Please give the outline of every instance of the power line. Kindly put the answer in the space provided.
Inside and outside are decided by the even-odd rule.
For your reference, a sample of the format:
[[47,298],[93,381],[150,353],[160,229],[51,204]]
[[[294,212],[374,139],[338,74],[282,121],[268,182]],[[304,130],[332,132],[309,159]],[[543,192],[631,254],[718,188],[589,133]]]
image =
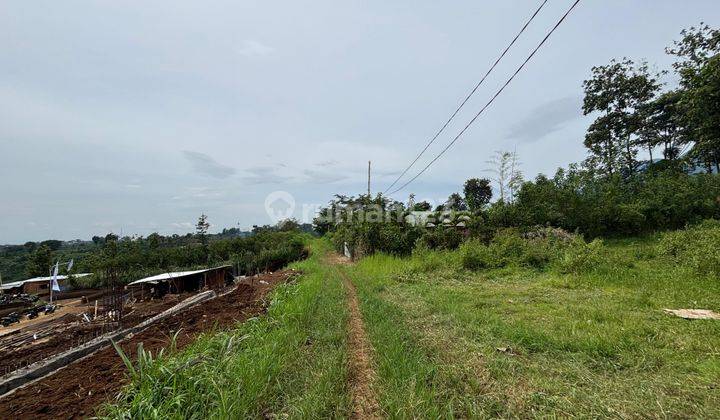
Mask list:
[[532,52],[528,57],[518,68],[510,78],[505,83],[485,105],[448,145],[416,175],[400,187],[389,194],[395,194],[403,189],[421,175],[451,147],[452,147],[469,128],[479,117],[494,101],[505,89],[527,64],[550,37],[554,32],[564,21],[574,8],[579,4],[580,0],[576,0],[573,4]]
[[544,0],[501,54],[481,79],[464,99],[459,106],[430,141],[410,164],[385,191],[386,193],[407,173],[434,142],[444,131],[464,106],[475,93],[500,62],[539,13],[549,0]]

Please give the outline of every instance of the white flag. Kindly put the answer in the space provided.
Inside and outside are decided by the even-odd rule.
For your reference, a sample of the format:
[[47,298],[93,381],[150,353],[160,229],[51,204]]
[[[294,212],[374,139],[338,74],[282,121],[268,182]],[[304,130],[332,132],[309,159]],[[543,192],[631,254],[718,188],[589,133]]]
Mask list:
[[72,268],[74,263],[74,259],[71,259],[67,266],[67,271],[69,272]]
[[57,279],[59,268],[59,262],[57,262],[55,266],[53,271],[52,282],[51,286],[53,291],[60,291],[60,288]]

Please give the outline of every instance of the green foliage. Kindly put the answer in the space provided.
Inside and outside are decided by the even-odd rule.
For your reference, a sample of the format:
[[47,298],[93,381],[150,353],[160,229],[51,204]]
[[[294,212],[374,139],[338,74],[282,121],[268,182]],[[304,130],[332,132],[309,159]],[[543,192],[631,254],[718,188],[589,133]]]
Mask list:
[[294,261],[300,260],[307,255],[303,241],[298,237],[293,237],[278,243],[270,244],[266,244],[257,252],[253,252],[245,250],[241,253],[232,255],[231,260],[240,270],[243,274],[254,274],[260,272],[275,271],[285,266]]
[[423,231],[422,235],[418,240],[417,246],[423,247],[434,250],[450,250],[457,249],[464,239],[462,234],[454,227],[448,227],[440,225],[434,228],[429,228]]
[[603,246],[601,241],[597,240],[587,244],[582,238],[559,229],[547,228],[540,228],[521,233],[516,229],[503,229],[487,244],[475,239],[467,241],[460,246],[460,263],[462,268],[475,271],[483,269],[501,268],[515,265],[543,269],[554,264],[558,266],[561,272],[568,273],[585,271],[599,263],[600,253]]
[[350,197],[338,195],[335,200],[331,201],[329,207],[321,210],[318,217],[313,221],[317,229],[324,229],[328,227],[331,239],[337,251],[342,253],[346,243],[355,258],[380,252],[398,255],[409,255],[421,233],[421,229],[406,223],[405,218],[408,213],[403,203],[392,201],[379,194],[374,197],[366,196]]
[[700,274],[720,278],[720,222],[716,220],[707,220],[702,223],[684,230],[664,233],[658,246],[659,253],[671,259],[678,264],[690,267]]
[[27,263],[26,271],[27,277],[37,277],[48,276],[49,270],[53,262],[53,254],[51,248],[43,244],[38,247],[33,253]]
[[438,270],[443,267],[452,265],[452,259],[453,255],[451,253],[431,249],[419,242],[418,244],[412,252],[412,257],[410,260],[412,264],[409,270],[409,274],[419,274],[426,273]]
[[598,238],[589,243],[582,241],[575,241],[573,245],[565,250],[564,254],[560,260],[558,265],[561,272],[569,274],[577,274],[588,273],[596,269],[603,260],[603,241]]
[[468,206],[464,198],[457,193],[452,193],[448,198],[443,207],[444,210],[457,211],[468,211]]
[[491,224],[503,226],[519,226],[552,225],[571,231],[578,231],[590,237],[613,235],[630,235],[660,230],[673,229],[707,218],[720,217],[720,176],[708,174],[689,175],[672,168],[660,172],[640,173],[625,179],[619,176],[601,178],[593,177],[590,172],[572,168],[567,171],[560,169],[552,180],[541,175],[533,182],[526,182],[519,192],[516,202],[512,205],[495,205],[489,213]]
[[465,269],[474,271],[493,267],[495,262],[489,247],[483,243],[477,240],[470,240],[462,244],[459,249],[461,266]]
[[465,182],[463,190],[466,202],[469,210],[474,211],[480,210],[490,203],[492,196],[492,188],[488,179],[471,178]]
[[585,94],[583,109],[585,115],[597,112],[601,113],[588,129],[585,144],[591,154],[591,162],[602,169],[604,173],[610,175],[619,173],[621,169],[631,174],[636,168],[636,157],[638,146],[637,136],[640,128],[640,114],[636,111],[653,98],[660,88],[659,75],[651,75],[647,63],[636,64],[630,60],[624,59],[620,61],[612,60],[609,65],[592,67],[592,77],[583,83]]

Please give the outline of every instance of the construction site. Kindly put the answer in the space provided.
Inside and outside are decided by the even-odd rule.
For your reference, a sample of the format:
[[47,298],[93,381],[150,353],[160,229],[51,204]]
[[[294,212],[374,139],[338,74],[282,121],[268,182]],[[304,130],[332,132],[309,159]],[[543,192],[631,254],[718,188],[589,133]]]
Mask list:
[[145,349],[154,352],[166,346],[177,332],[176,347],[182,349],[202,333],[227,327],[263,312],[266,305],[264,298],[275,286],[292,280],[297,273],[292,270],[235,278],[229,265],[201,270],[166,273],[138,280],[121,286],[111,280],[102,288],[59,293],[46,304],[46,295],[26,293],[43,281],[27,281],[7,287],[0,303],[3,325],[0,329],[0,417],[5,418],[20,416],[24,418],[80,418],[91,416],[100,405],[113,399],[126,382],[126,367],[111,343],[118,342],[127,354],[133,357],[140,342]]

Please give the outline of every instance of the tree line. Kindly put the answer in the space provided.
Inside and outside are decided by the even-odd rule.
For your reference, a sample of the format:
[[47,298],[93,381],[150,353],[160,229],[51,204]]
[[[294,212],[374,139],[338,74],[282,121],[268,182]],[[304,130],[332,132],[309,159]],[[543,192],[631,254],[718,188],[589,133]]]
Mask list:
[[[584,96],[582,114],[596,116],[582,140],[589,155],[583,162],[558,169],[554,176],[539,175],[532,181],[524,181],[515,152],[497,152],[489,162],[495,179],[471,178],[464,183],[462,193],[454,193],[433,210],[429,202],[416,202],[413,194],[405,204],[380,195],[352,197],[337,195],[313,222],[319,233],[329,233],[340,251],[347,243],[363,253],[380,251],[406,255],[419,243],[433,247],[456,248],[467,236],[489,241],[497,230],[510,227],[524,229],[551,226],[583,234],[588,237],[638,234],[660,230],[680,228],[705,219],[720,218],[720,61],[720,31],[703,24],[681,31],[681,37],[666,52],[678,58],[672,68],[680,83],[669,90],[661,80],[668,72],[651,72],[649,64],[625,58],[592,68],[590,76],[583,84]],[[419,226],[409,214],[430,211],[431,222]],[[369,219],[364,214],[378,212],[382,214]],[[641,151],[647,152],[648,160],[639,158]]]

